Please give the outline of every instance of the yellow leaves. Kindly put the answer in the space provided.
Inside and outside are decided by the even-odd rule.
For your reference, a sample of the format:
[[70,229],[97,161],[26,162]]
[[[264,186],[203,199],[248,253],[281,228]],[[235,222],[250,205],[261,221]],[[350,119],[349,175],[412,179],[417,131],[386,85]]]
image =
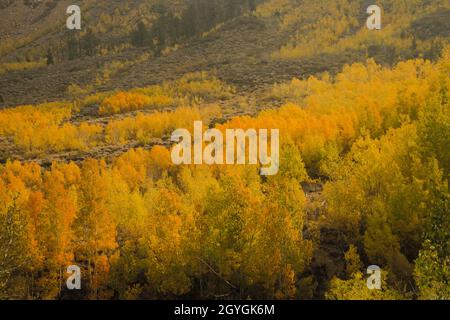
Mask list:
[[[332,55],[344,55],[357,51],[371,55],[372,48],[390,48],[397,54],[401,52],[408,55],[427,52],[434,44],[436,37],[431,37],[427,39],[415,39],[411,36],[406,36],[411,25],[416,18],[419,22],[421,18],[449,6],[435,1],[424,4],[423,1],[409,1],[407,5],[398,5],[394,2],[381,6],[383,10],[382,17],[382,30],[375,32],[368,30],[362,15],[366,8],[356,1],[342,0],[338,1],[326,0],[312,3],[304,2],[300,3],[292,0],[270,0],[259,6],[257,12],[261,17],[276,16],[280,22],[280,30],[296,30],[286,44],[272,54],[273,59],[294,59],[311,58],[315,56],[327,54]],[[436,38],[445,43],[446,39]]]
[[[81,145],[80,149],[93,147],[97,145],[97,141],[101,141],[102,139],[103,128],[98,125],[94,125],[83,123],[78,126],[76,131],[75,136],[73,140],[79,141],[80,145]],[[70,136],[67,140],[71,140]]]
[[[190,128],[194,121],[202,120],[206,123],[221,117],[221,110],[219,106],[210,103],[202,105],[201,109],[187,106],[230,97],[234,92],[232,88],[215,77],[203,72],[186,74],[180,79],[153,86],[115,93],[107,92],[94,94],[72,104],[68,103],[51,103],[34,106],[22,106],[0,111],[0,135],[4,136],[28,157],[35,157],[47,153],[55,153],[65,151],[86,151],[92,148],[105,143],[118,144],[125,144],[129,142],[150,143],[155,138],[161,138],[178,128]],[[99,114],[106,115],[149,109],[165,110],[149,114],[139,113],[135,116],[110,120],[107,125],[96,123],[82,122],[78,124],[71,123],[73,113],[77,108],[78,104],[84,108],[99,105]],[[87,93],[81,92],[75,85],[70,87],[70,93],[75,99],[79,99]],[[179,107],[171,112],[166,110]]]
[[189,73],[177,80],[166,82],[160,85],[155,85],[147,87],[134,89],[127,92],[121,91],[114,94],[97,94],[87,97],[83,103],[89,105],[97,103],[100,104],[99,115],[109,115],[149,109],[163,110],[169,108],[178,107],[184,104],[195,104],[203,102],[210,102],[214,100],[230,98],[234,92],[233,88],[227,85],[215,77],[205,72],[197,72],[195,73]]
[[440,62],[435,64],[419,59],[402,62],[392,69],[379,66],[372,60],[368,60],[366,64],[357,63],[345,67],[333,80],[326,74],[319,78],[311,77],[306,80],[293,79],[290,83],[274,85],[271,96],[286,103],[281,109],[261,112],[258,117],[250,119],[241,118],[233,119],[229,122],[232,126],[256,127],[273,127],[280,128],[283,138],[292,139],[298,146],[309,169],[324,156],[324,149],[329,143],[337,146],[340,152],[347,149],[360,135],[362,131],[368,131],[370,135],[378,137],[386,133],[389,129],[398,127],[403,123],[417,120],[427,104],[431,103],[440,93],[439,83],[442,72],[439,68]]
[[275,4],[276,14],[281,16],[280,28],[285,29],[297,26],[297,32],[291,38],[289,42],[278,51],[273,53],[273,57],[279,59],[287,59],[309,57],[320,52],[333,52],[336,50],[335,46],[339,39],[348,33],[350,29],[354,29],[358,25],[358,21],[351,16],[358,16],[357,12],[359,8],[357,4],[350,1],[324,1],[312,4],[303,3],[299,5],[294,1],[286,1],[281,2],[279,1],[271,1],[266,5],[261,5],[262,9],[271,3]]
[[143,94],[135,93],[120,92],[104,99],[99,109],[99,114],[104,115],[113,114],[141,110],[151,108],[163,109],[174,105],[174,100],[166,95],[148,96]]
[[150,156],[148,152],[140,148],[138,149],[132,149],[115,159],[113,165],[114,169],[119,171],[120,174],[123,178],[131,190],[136,190],[140,186],[144,185],[148,174],[148,170],[150,163]]
[[[276,86],[271,95],[286,103],[280,109],[263,111],[256,117],[237,117],[216,128],[279,129],[282,135],[281,170],[276,177],[261,178],[254,166],[172,166],[169,149],[156,145],[150,150],[132,149],[107,164],[103,161],[88,159],[80,165],[54,163],[50,169],[42,171],[39,165],[10,162],[0,166],[0,217],[5,216],[5,208],[13,208],[27,219],[27,257],[35,262],[32,271],[41,276],[39,286],[48,288],[41,296],[57,296],[60,266],[74,261],[85,264],[92,298],[106,297],[111,285],[122,296],[146,295],[152,297],[164,297],[194,293],[196,280],[205,279],[205,290],[216,292],[235,284],[247,292],[258,290],[260,296],[271,298],[293,298],[298,296],[300,276],[308,272],[320,239],[319,231],[331,232],[323,235],[332,239],[337,233],[345,252],[347,280],[332,279],[327,297],[335,299],[386,297],[367,292],[360,270],[360,258],[356,248],[363,251],[360,257],[382,262],[395,271],[408,269],[410,263],[404,258],[414,256],[433,195],[431,187],[441,182],[442,175],[435,161],[425,162],[421,148],[421,138],[436,142],[438,137],[445,137],[446,119],[445,107],[427,110],[430,101],[441,101],[448,81],[442,71],[445,66],[418,60],[403,63],[392,69],[384,68],[371,61],[347,67],[333,79],[327,74]],[[220,116],[220,108],[211,103],[200,108],[182,107],[170,112],[138,113],[136,117],[114,117],[105,128],[87,123],[71,125],[71,105],[26,106],[0,112],[0,132],[28,150],[87,149],[101,143],[123,144],[134,141],[149,145],[167,137],[176,128],[191,129],[194,120],[204,120],[205,124]],[[220,97],[221,84],[204,74],[194,74],[172,83],[101,96],[87,97],[86,104],[102,103],[105,109],[100,112],[114,113],[145,108],[160,98],[213,99]],[[301,183],[309,180],[304,163],[314,179],[326,175],[327,181],[323,194],[313,194],[321,202],[311,203],[301,188]],[[432,132],[417,133],[415,120],[424,109],[437,117],[418,120]],[[431,148],[445,151],[446,139]]]
[[[11,162],[7,162],[3,168],[0,168],[0,181],[2,181],[1,185],[3,185],[4,189],[2,194],[0,194],[0,203],[8,204],[13,202],[22,206],[26,206],[31,189],[40,187],[41,183],[41,173],[39,165],[35,164],[23,164],[17,161]],[[1,208],[1,210],[5,210],[7,206],[6,205]]]
[[148,217],[145,224],[145,234],[143,239],[143,244],[148,253],[147,263],[149,264],[146,275],[152,284],[151,288],[159,294],[180,295],[187,293],[191,287],[191,277],[199,262],[197,258],[198,242],[198,233],[196,229],[196,216],[192,207],[186,202],[173,184],[167,178],[158,182],[153,189],[149,190],[144,197],[145,202],[148,212]]
[[35,130],[33,135],[27,135],[22,139],[16,138],[15,143],[20,147],[29,152],[47,152],[45,151],[55,152],[67,150],[86,150],[96,145],[96,139],[102,131],[101,127],[97,125],[82,124],[78,127],[67,123],[61,126],[50,126],[40,132]]
[[65,122],[71,117],[73,107],[71,104],[57,103],[50,103],[36,106],[23,106],[11,109],[7,109],[0,112],[0,134],[10,138],[14,141],[15,145],[25,152],[36,153],[50,151],[59,151],[68,150],[87,149],[95,145],[99,135],[102,131],[101,127],[97,125],[83,124],[76,126]]
[[41,174],[41,168],[38,164],[34,163],[27,163],[25,164],[18,161],[10,162],[9,160],[4,167],[3,174],[10,176],[14,175],[16,177],[20,179],[28,187],[40,186],[42,181]]
[[171,156],[169,151],[167,148],[160,146],[157,146],[153,147],[150,153],[150,158],[155,165],[160,168],[164,170],[166,170],[171,166],[172,166]]
[[[39,294],[48,297],[57,297],[60,279],[59,274],[60,265],[89,261],[82,273],[87,275],[90,298],[108,297],[111,278],[116,279],[126,292],[130,284],[116,272],[122,265],[131,282],[140,281],[146,292],[155,296],[183,295],[189,293],[192,288],[194,279],[204,276],[208,278],[211,271],[201,260],[233,283],[238,273],[245,277],[245,283],[264,284],[269,297],[276,288],[279,296],[293,297],[295,290],[296,272],[304,267],[308,258],[298,255],[297,251],[306,250],[305,257],[309,255],[308,246],[301,242],[301,235],[293,229],[301,228],[304,197],[297,182],[291,184],[288,193],[270,215],[264,217],[267,212],[261,209],[264,198],[261,181],[256,170],[246,167],[215,172],[208,167],[184,168],[178,172],[183,176],[174,183],[167,173],[171,165],[169,150],[156,145],[150,152],[140,149],[130,151],[114,160],[111,166],[96,160],[85,160],[80,169],[76,164],[53,164],[51,169],[40,173],[43,181],[36,186],[37,192],[26,191],[31,182],[11,181],[27,195],[26,208],[33,222],[30,234],[37,235],[37,240],[29,241],[36,264],[35,272],[40,272]],[[270,269],[271,281],[266,281],[266,272],[244,264],[246,255],[253,250],[255,243],[251,237],[256,237],[270,249],[259,251],[249,261],[258,266],[270,265],[271,253],[278,254],[280,258],[276,267]],[[5,165],[8,169],[1,167],[0,172],[10,180],[19,176],[28,181],[40,181],[32,174],[25,174],[27,170],[34,172],[33,165],[23,165],[17,162]],[[145,281],[137,280],[130,274],[145,274]],[[287,210],[295,206],[295,217],[290,217]],[[278,210],[284,210],[275,225],[272,219],[278,216]],[[283,279],[280,285],[277,275],[279,271],[283,271]],[[296,177],[304,173],[291,172],[288,174]],[[264,220],[264,228],[254,222]],[[161,175],[155,178],[155,171],[161,171]],[[188,109],[188,114],[180,113],[185,117],[193,113]],[[0,178],[0,193],[4,188]],[[284,223],[289,229],[278,227]],[[240,225],[240,219],[245,220],[244,225]],[[279,201],[274,196],[271,202]],[[292,262],[292,267],[283,267]]]
[[109,190],[115,185],[110,179],[111,175],[111,171],[106,168],[106,162],[89,159],[84,162],[81,171],[81,178],[79,187],[80,193],[80,199],[83,204],[78,217],[74,224],[75,233],[78,239],[76,249],[80,259],[84,259],[93,263],[95,271],[98,267],[101,272],[94,272],[92,265],[88,266],[87,271],[89,275],[90,283],[91,296],[96,299],[102,296],[102,288],[105,288],[108,277],[108,273],[111,261],[115,259],[115,254],[118,247],[117,238],[117,219],[113,214],[109,205],[108,195],[110,195]]
[[259,16],[264,17],[269,17],[281,11],[283,13],[287,10],[291,10],[290,4],[290,0],[271,0],[265,2],[258,6],[256,11]]
[[149,143],[154,138],[160,138],[164,135],[170,134],[174,130],[180,128],[191,128],[194,122],[202,119],[200,112],[197,108],[191,108],[181,107],[172,112],[158,112],[151,114],[145,114],[139,113],[135,118],[127,118],[119,120],[114,120],[109,123],[105,129],[106,141],[115,144],[123,144],[130,140],[136,140],[143,143]]
[[212,76],[205,72],[196,72],[187,74],[172,84],[167,85],[179,96],[185,96],[190,98],[199,99],[203,101],[210,101],[216,99],[223,99],[230,98],[234,92],[234,89],[221,81],[214,76]]
[[[191,128],[194,121],[205,119],[206,123],[219,112],[213,108],[200,109],[181,107],[172,112],[159,112],[152,114],[144,114],[140,113],[135,117],[130,117],[119,120],[111,120],[104,129],[102,125],[83,123],[77,125],[62,123],[63,119],[56,111],[55,114],[38,112],[29,114],[26,110],[22,116],[21,111],[16,110],[17,114],[10,116],[9,112],[0,113],[0,134],[11,137],[17,147],[33,155],[46,152],[57,152],[69,150],[86,150],[104,143],[123,144],[133,140],[143,143],[151,142],[155,138],[161,138],[178,128]],[[18,123],[17,127],[12,123]]]
[[[436,164],[420,156],[421,151],[417,144],[420,140],[414,124],[391,130],[378,140],[363,137],[354,143],[352,149],[336,166],[330,176],[331,180],[325,187],[324,194],[326,209],[320,223],[326,229],[338,230],[345,238],[346,244],[354,244],[364,248],[364,254],[370,262],[391,270],[394,276],[400,278],[411,274],[411,261],[407,258],[416,256],[430,209],[436,202],[435,194],[431,191],[442,186],[442,173],[436,171]],[[352,260],[355,252],[346,254],[346,260]]]
[[5,63],[1,63],[0,66],[0,75],[6,73],[13,71],[20,71],[38,68],[46,65],[45,61],[33,61],[29,62],[21,62]]
[[289,263],[283,267],[281,274],[279,275],[280,279],[280,287],[275,293],[275,298],[280,300],[285,299],[291,299],[295,298],[297,291],[296,285],[297,279],[296,272]]
[[85,107],[91,107],[97,105],[101,105],[104,100],[112,95],[114,93],[108,92],[100,92],[102,93],[97,93],[90,95],[86,97],[82,100],[81,105]]
[[45,172],[42,190],[44,198],[43,201],[44,206],[41,215],[38,220],[37,224],[36,234],[40,242],[40,249],[46,248],[46,262],[47,266],[52,272],[59,273],[59,269],[63,266],[69,265],[74,259],[74,240],[73,225],[78,213],[79,208],[78,197],[73,184],[78,182],[79,170],[74,169],[74,164],[59,164],[53,163],[51,170]]
[[59,103],[54,103],[50,104],[46,104],[35,106],[28,105],[26,106],[21,106],[11,109],[7,109],[0,111],[0,135],[12,136],[17,135],[22,131],[27,130],[42,130],[49,126],[61,124],[60,123],[64,120],[70,117],[72,106],[67,104]]
[[361,272],[356,273],[348,280],[342,280],[336,277],[333,278],[330,282],[330,286],[325,296],[326,299],[333,300],[394,300],[405,299],[399,292],[389,289],[387,283],[387,272],[383,271],[382,274],[382,290],[371,290],[367,288],[366,280]]
[[356,274],[360,272],[362,267],[361,261],[357,249],[354,245],[350,245],[349,249],[346,252],[344,256],[346,264],[346,273],[348,277],[351,277]]

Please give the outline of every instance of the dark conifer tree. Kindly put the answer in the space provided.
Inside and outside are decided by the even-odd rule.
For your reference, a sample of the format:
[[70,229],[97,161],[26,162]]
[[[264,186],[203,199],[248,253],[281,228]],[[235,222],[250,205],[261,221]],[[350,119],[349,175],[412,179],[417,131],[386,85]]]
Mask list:
[[46,59],[46,61],[47,65],[51,65],[54,64],[54,59],[52,50],[49,48],[47,52]]
[[150,44],[150,36],[149,31],[148,31],[146,26],[143,21],[140,21],[137,25],[136,30],[132,32],[131,39],[132,37],[132,44],[137,47],[143,47]]

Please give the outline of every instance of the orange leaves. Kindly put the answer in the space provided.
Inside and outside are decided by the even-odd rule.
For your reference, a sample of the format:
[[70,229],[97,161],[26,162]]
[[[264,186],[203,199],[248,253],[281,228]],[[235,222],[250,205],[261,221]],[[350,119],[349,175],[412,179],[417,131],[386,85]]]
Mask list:
[[206,107],[201,110],[195,108],[181,107],[172,112],[158,112],[151,114],[144,114],[140,113],[135,117],[130,117],[118,120],[112,120],[106,125],[83,123],[76,125],[66,122],[70,116],[70,110],[51,109],[48,111],[42,110],[38,107],[27,106],[0,112],[0,134],[8,138],[23,152],[28,156],[35,156],[44,153],[77,150],[87,151],[92,148],[106,143],[117,144],[124,144],[131,141],[146,143],[152,142],[156,138],[161,138],[178,128],[190,128],[194,121],[201,120],[208,122],[213,118],[220,116],[220,110],[214,106]]
[[[263,111],[256,117],[237,117],[216,128],[280,129],[282,142],[280,171],[278,176],[262,179],[254,166],[172,166],[169,149],[155,145],[151,150],[133,149],[107,163],[90,159],[80,164],[56,164],[44,171],[36,164],[9,162],[0,166],[0,219],[9,211],[23,218],[27,235],[19,237],[26,243],[26,259],[34,261],[32,275],[38,277],[36,298],[58,297],[61,267],[72,261],[83,268],[90,298],[123,297],[132,293],[153,298],[190,294],[197,297],[195,282],[204,281],[205,294],[222,290],[211,270],[215,271],[228,282],[241,288],[243,292],[256,292],[263,298],[291,298],[300,295],[303,274],[308,274],[323,229],[333,229],[345,235],[344,245],[354,244],[369,257],[382,257],[389,250],[401,253],[413,243],[418,249],[420,235],[433,195],[429,186],[442,178],[437,165],[422,163],[421,157],[432,157],[433,153],[421,148],[420,139],[430,139],[434,142],[445,133],[446,113],[438,108],[429,110],[435,117],[419,120],[434,130],[425,134],[416,132],[414,121],[430,101],[441,100],[447,76],[435,65],[419,60],[400,64],[394,69],[382,68],[371,61],[347,67],[333,79],[329,76],[293,81],[276,87],[272,95],[285,103],[280,109]],[[220,117],[220,109],[181,107],[172,112],[139,113],[136,117],[114,118],[105,128],[85,123],[75,126],[66,122],[72,116],[66,109],[46,106],[40,108],[24,107],[0,112],[0,129],[2,134],[28,145],[29,149],[89,148],[99,143],[123,144],[133,141],[148,145],[160,142],[176,128],[191,128],[195,120],[209,120]],[[163,96],[161,87],[150,87],[114,95],[102,102],[113,109],[116,102],[119,112],[147,106],[147,98]],[[167,96],[190,95],[207,99],[217,94],[218,85],[213,85],[201,74],[181,79]],[[302,182],[328,177],[323,193],[306,197],[301,187]],[[374,241],[380,234],[389,240],[378,250]],[[366,223],[374,233],[363,233]],[[429,147],[445,150],[440,143]],[[357,274],[357,262],[349,275]],[[375,216],[378,220],[369,221],[368,216]],[[18,122],[19,131],[11,122]]]
[[[71,180],[73,168],[72,165],[58,165],[54,164],[51,171],[46,172],[44,177],[44,188],[46,200],[44,212],[45,216],[41,218],[41,225],[46,226],[41,231],[41,236],[46,236],[45,241],[49,251],[55,253],[51,258],[51,262],[58,266],[64,266],[71,263],[74,259],[73,248],[74,235],[72,229],[73,225],[78,213],[78,201],[76,191],[71,184]],[[69,170],[69,174],[64,173]]]
[[210,75],[205,72],[198,72],[196,73],[189,73],[177,80],[165,82],[161,85],[157,85],[141,88],[134,89],[127,92],[121,91],[114,94],[97,94],[86,98],[84,103],[89,104],[101,101],[99,111],[100,115],[109,115],[149,109],[163,110],[167,108],[176,107],[204,102],[209,102],[220,99],[230,98],[234,92],[233,88],[227,85],[215,77]]
[[154,147],[153,147],[150,153],[150,157],[153,163],[158,167],[164,170],[168,169],[172,164],[171,157],[169,150],[167,148],[160,146],[156,146]]
[[174,105],[174,100],[167,96],[163,95],[149,96],[138,93],[134,93],[120,92],[104,99],[99,109],[99,113],[102,115],[113,114],[132,111],[141,110],[149,108],[157,108],[161,109],[169,107]]
[[[84,109],[99,105],[99,115],[109,115],[149,109],[156,109],[160,111],[153,114],[139,114],[118,120],[112,120],[106,125],[95,123],[83,122],[75,124],[71,122],[74,118],[72,113],[74,105],[67,103],[51,103],[33,106],[23,106],[0,111],[0,136],[6,137],[8,142],[12,143],[27,157],[35,157],[50,153],[57,153],[65,151],[86,151],[104,143],[123,144],[130,142],[149,143],[155,138],[161,138],[177,128],[190,127],[195,120],[203,120],[207,122],[221,116],[220,108],[211,104],[204,106],[200,110],[195,107],[187,107],[202,102],[212,102],[213,100],[229,98],[233,94],[233,89],[215,77],[202,72],[188,74],[177,80],[162,83],[164,84],[134,89],[127,92],[113,92],[99,93],[87,97],[82,101],[77,101],[76,105],[80,104]],[[165,110],[179,107],[171,112]]]

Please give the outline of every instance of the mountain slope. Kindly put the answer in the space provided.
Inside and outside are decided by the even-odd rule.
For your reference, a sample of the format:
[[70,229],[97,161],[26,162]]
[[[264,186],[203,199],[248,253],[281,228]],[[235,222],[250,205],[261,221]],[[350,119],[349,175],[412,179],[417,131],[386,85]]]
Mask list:
[[[269,0],[243,6],[234,5],[229,8],[239,8],[228,13],[227,4],[233,4],[235,0],[215,0],[221,8],[208,6],[205,0],[165,2],[165,7],[158,6],[158,1],[128,1],[124,4],[108,0],[96,1],[82,1],[84,30],[73,35],[65,30],[64,13],[66,2],[45,1],[36,3],[20,1],[9,4],[5,1],[1,10],[3,38],[19,47],[15,49],[2,43],[4,53],[0,60],[4,62],[6,72],[0,72],[0,107],[59,100],[69,98],[67,88],[72,84],[84,86],[93,92],[143,86],[177,78],[188,72],[197,71],[216,71],[220,78],[235,85],[239,91],[247,93],[296,77],[303,78],[326,71],[336,73],[344,64],[373,58],[382,64],[393,64],[401,60],[417,57],[436,59],[449,34],[450,6],[444,1],[429,2],[425,1],[410,2],[405,6],[400,6],[394,1],[385,1],[383,30],[374,33],[365,29],[365,1],[328,1]],[[141,44],[133,46],[133,37],[143,22]],[[214,13],[215,18],[202,26],[195,21],[203,21]],[[54,64],[45,66],[50,51]],[[7,63],[18,61],[17,71]],[[186,24],[184,17],[192,18],[192,23]],[[71,58],[71,46],[77,49]],[[11,22],[18,16],[17,27]],[[341,31],[333,31],[338,24]]]

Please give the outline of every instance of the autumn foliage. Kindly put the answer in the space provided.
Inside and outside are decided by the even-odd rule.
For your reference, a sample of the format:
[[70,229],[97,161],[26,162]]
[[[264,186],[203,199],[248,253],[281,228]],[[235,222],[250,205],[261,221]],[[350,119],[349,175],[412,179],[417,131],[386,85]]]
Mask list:
[[[74,263],[82,268],[84,289],[81,298],[98,299],[213,298],[293,299],[297,298],[360,299],[449,299],[449,175],[450,107],[449,50],[435,63],[420,59],[403,62],[391,68],[379,66],[373,61],[346,66],[337,76],[324,75],[277,85],[269,95],[283,103],[281,108],[262,112],[254,117],[235,117],[216,128],[279,128],[281,133],[280,172],[274,177],[260,177],[257,166],[174,166],[170,159],[170,149],[162,146],[133,149],[111,160],[87,159],[77,164],[55,162],[47,169],[31,162],[8,161],[0,166],[0,256],[8,258],[0,260],[0,298],[59,299],[70,298],[72,293],[65,289],[66,267]],[[87,148],[100,143],[119,145],[135,140],[146,146],[156,138],[163,138],[177,128],[190,128],[194,120],[205,119],[220,111],[193,107],[182,107],[170,112],[139,113],[135,116],[111,119],[104,125],[67,123],[74,111],[68,106],[54,104],[40,107],[23,107],[0,111],[0,134],[27,151]],[[383,291],[369,291],[365,285],[365,268],[373,263],[379,265],[384,273]],[[102,101],[123,101],[122,109],[146,105],[144,92],[118,93]],[[187,80],[179,82],[178,93],[194,92],[205,97],[212,91]],[[323,184],[321,192],[311,193],[304,185]]]
[[169,107],[173,105],[173,101],[170,97],[164,96],[152,96],[152,97],[137,93],[132,93],[120,92],[102,101],[99,111],[100,114],[112,114],[129,111],[133,111],[146,109],[153,108],[160,108]]
[[[99,110],[100,115],[108,115],[133,111],[151,109],[163,110],[172,107],[195,104],[212,101],[216,99],[224,99],[230,97],[233,89],[225,84],[214,76],[212,76],[204,72],[188,74],[175,81],[170,81],[166,82],[161,85],[156,85],[143,88],[134,89],[128,92],[121,91],[106,97],[101,102]],[[88,105],[92,97],[88,97],[85,100]]]

